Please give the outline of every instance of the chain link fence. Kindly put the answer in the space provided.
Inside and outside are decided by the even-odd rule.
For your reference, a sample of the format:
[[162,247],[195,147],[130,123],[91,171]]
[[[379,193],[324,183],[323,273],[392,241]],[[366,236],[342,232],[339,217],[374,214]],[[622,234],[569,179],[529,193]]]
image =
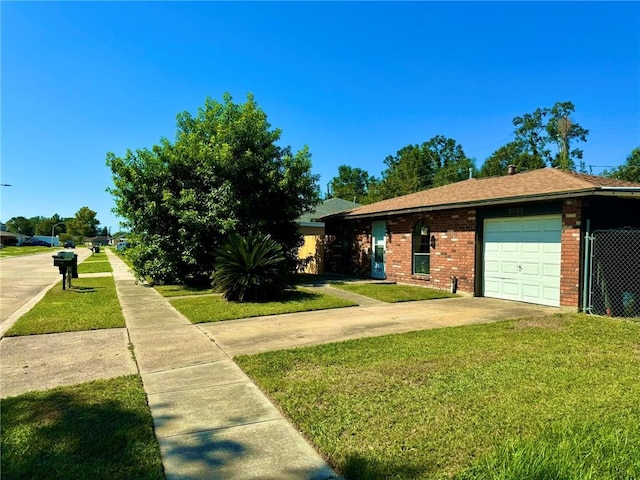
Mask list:
[[620,317],[640,317],[640,230],[634,229],[624,229],[620,230],[602,230],[596,231],[587,239],[591,242],[590,249],[588,312],[593,314]]

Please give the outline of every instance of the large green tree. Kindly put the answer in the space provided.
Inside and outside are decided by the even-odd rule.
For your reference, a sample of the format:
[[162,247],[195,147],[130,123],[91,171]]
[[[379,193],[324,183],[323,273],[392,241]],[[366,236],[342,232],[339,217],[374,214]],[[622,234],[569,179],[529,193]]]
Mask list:
[[603,173],[604,176],[632,182],[640,183],[640,146],[632,150],[625,162],[625,163],[610,171],[606,169]]
[[93,237],[97,235],[100,222],[96,217],[97,213],[86,206],[83,206],[78,210],[73,218],[66,221],[66,227],[67,233],[74,237]]
[[[551,107],[537,108],[534,112],[515,117],[513,121],[515,128],[515,141],[523,151],[531,156],[531,164],[543,163],[549,166],[569,170],[576,170],[576,160],[581,161],[583,152],[580,148],[571,148],[576,142],[586,142],[589,132],[570,118],[576,110],[572,102],[557,102]],[[584,171],[584,164],[580,161],[580,169]],[[555,152],[552,148],[555,144]]]
[[468,178],[470,170],[474,173],[475,169],[474,162],[465,155],[461,146],[453,139],[438,135],[419,145],[409,145],[404,147],[393,156],[386,157],[384,162],[387,167],[383,174],[380,188],[383,198],[391,198],[458,181]]
[[28,236],[33,236],[35,233],[35,224],[29,219],[23,216],[17,216],[19,217],[14,217],[8,220],[6,225],[8,231],[14,233],[19,233]]
[[379,182],[374,176],[370,176],[368,172],[360,168],[355,168],[345,165],[338,166],[338,176],[332,178],[329,184],[328,198],[339,198],[364,204],[372,202],[371,198]]
[[485,161],[481,167],[478,175],[483,177],[490,176],[497,176],[506,175],[508,170],[508,166],[512,165],[516,166],[518,172],[533,170],[545,167],[545,163],[540,156],[535,156],[524,149],[521,143],[517,142],[510,142],[497,150],[489,157]]
[[[65,221],[59,214],[54,214],[51,218],[41,217],[36,226],[36,235],[51,235],[54,225],[55,225]],[[56,226],[54,234],[66,233],[66,223],[61,224]]]
[[222,103],[208,98],[195,116],[185,111],[177,116],[177,131],[174,143],[164,139],[150,149],[130,150],[122,157],[107,153],[107,165],[111,168],[114,185],[110,190],[116,201],[115,213],[125,220],[125,225],[131,232],[129,238],[136,242],[130,253],[135,273],[162,282],[199,283],[208,280],[213,270],[216,251],[233,232],[244,235],[250,232],[269,234],[283,249],[288,258],[292,260],[301,241],[295,220],[302,214],[313,210],[319,199],[318,178],[311,173],[311,155],[307,147],[295,153],[288,147],[278,146],[281,131],[271,127],[264,112],[249,94],[245,104],[235,104],[229,94],[224,94]]

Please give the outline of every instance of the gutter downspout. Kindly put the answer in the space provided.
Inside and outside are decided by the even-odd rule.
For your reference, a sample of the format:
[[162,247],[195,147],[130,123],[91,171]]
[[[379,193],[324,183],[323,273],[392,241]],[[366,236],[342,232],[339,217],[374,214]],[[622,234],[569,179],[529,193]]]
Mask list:
[[587,312],[589,307],[588,306],[588,285],[590,280],[589,263],[590,237],[590,219],[586,219],[586,226],[584,255],[583,270],[583,281],[582,304],[582,311]]

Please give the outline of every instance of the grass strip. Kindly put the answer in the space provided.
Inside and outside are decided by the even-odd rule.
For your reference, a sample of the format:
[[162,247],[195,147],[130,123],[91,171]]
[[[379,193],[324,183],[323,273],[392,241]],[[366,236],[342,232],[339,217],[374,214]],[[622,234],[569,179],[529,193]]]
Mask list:
[[61,282],[54,286],[36,306],[17,321],[12,328],[7,331],[6,336],[14,336],[66,332],[124,327],[125,323],[117,296],[113,277],[82,278],[73,279],[73,288],[62,290]]
[[108,380],[101,380],[70,387],[61,387],[41,392],[33,392],[1,400],[1,456],[2,478],[23,479],[72,480],[96,479],[123,480],[135,479],[148,480],[160,480],[164,479],[159,447],[153,431],[153,424],[139,376],[126,376]]
[[183,296],[208,294],[215,293],[214,289],[207,287],[202,288],[185,286],[186,285],[158,285],[153,287],[163,296],[168,297]]
[[93,273],[112,272],[113,270],[108,260],[102,261],[88,261],[86,260],[78,265],[78,273],[80,274]]
[[201,323],[271,315],[346,307],[358,305],[354,302],[302,289],[296,289],[285,293],[279,301],[259,302],[249,302],[241,303],[228,301],[221,297],[215,296],[184,298],[170,300],[173,306],[184,315],[193,323]]
[[85,262],[90,261],[108,261],[108,257],[104,250],[104,249],[99,253],[92,253],[85,261]]
[[332,283],[333,287],[389,303],[439,299],[457,297],[458,295],[445,291],[415,286],[397,284],[355,283]]
[[551,478],[574,479],[598,478],[606,480],[640,478],[640,407],[640,323],[600,317],[570,314],[377,337],[234,358],[346,479],[546,479]]
[[53,252],[57,248],[62,248],[60,247],[56,247],[52,248],[43,246],[5,246],[0,249],[0,258],[7,257],[11,257],[29,255],[39,253],[49,252]]

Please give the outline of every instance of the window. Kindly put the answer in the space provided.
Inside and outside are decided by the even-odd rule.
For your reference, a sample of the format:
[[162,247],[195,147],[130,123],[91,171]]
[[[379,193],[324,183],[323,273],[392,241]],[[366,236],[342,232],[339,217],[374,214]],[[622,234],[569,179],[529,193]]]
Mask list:
[[413,243],[413,274],[430,274],[430,236],[429,228],[421,221],[414,227],[412,243]]

